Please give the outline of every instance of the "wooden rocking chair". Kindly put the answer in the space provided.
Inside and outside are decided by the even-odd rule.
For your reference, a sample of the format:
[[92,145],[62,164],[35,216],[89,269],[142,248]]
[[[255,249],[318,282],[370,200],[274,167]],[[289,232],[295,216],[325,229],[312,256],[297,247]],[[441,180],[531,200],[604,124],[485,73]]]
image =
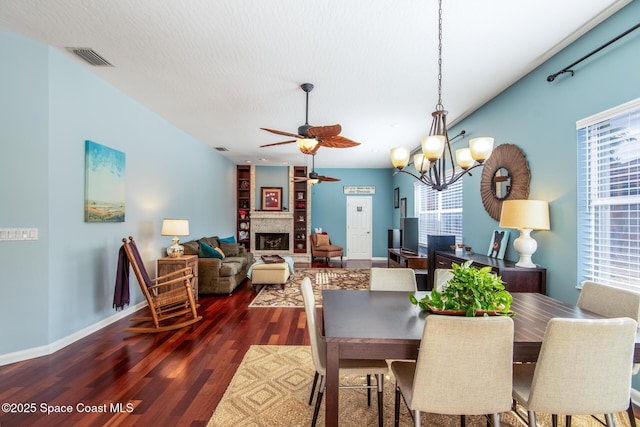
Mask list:
[[[198,316],[197,309],[191,285],[192,274],[190,266],[153,279],[149,277],[133,238],[129,235],[129,242],[126,238],[122,239],[126,255],[139,283],[141,290],[147,301],[151,316],[137,317],[131,318],[132,322],[152,322],[152,325],[131,327],[124,330],[127,332],[137,333],[162,332],[177,329],[193,324],[201,320],[203,316]],[[173,323],[162,325],[160,324],[169,319],[174,319]],[[186,320],[178,319],[187,316]]]

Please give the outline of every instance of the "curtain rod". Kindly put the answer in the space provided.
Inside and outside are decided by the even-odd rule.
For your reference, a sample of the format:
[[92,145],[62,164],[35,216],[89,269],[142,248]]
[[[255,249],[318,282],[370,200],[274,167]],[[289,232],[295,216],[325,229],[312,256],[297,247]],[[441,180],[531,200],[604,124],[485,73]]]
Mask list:
[[560,71],[554,74],[549,75],[546,80],[549,82],[553,82],[558,75],[565,73],[571,73],[571,76],[573,76],[574,72],[571,68],[596,53],[623,37],[640,27],[640,23],[633,27],[604,44],[581,58],[575,62],[569,65]]

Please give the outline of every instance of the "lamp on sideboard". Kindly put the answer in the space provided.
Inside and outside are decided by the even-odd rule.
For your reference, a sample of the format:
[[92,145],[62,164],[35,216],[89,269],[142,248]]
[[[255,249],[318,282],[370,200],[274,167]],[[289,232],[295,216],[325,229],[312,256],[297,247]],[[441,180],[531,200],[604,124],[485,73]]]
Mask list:
[[506,200],[502,202],[502,207],[499,226],[503,228],[511,228],[520,230],[520,235],[514,242],[514,247],[520,256],[519,260],[515,265],[519,267],[535,268],[536,266],[531,259],[537,248],[537,242],[530,235],[532,230],[550,230],[548,202],[539,200]]
[[189,235],[189,221],[186,219],[176,219],[168,218],[163,220],[161,235],[166,236],[173,236],[173,244],[167,248],[167,255],[172,258],[181,257],[184,252],[184,247],[178,243],[179,241],[179,236],[185,236]]

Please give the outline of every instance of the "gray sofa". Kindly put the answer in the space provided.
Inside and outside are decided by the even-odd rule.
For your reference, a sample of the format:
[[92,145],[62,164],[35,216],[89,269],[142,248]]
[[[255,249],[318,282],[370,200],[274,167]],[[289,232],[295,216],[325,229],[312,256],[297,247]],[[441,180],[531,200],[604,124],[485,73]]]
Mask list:
[[[216,294],[231,294],[236,287],[240,285],[247,276],[248,269],[253,263],[253,254],[245,250],[244,246],[234,243],[222,242],[218,240],[218,236],[204,237],[196,240],[180,243],[185,249],[185,255],[198,255],[198,283],[199,295]],[[200,241],[203,241],[213,248],[219,247],[226,255],[223,259],[202,257],[203,253],[200,249]]]

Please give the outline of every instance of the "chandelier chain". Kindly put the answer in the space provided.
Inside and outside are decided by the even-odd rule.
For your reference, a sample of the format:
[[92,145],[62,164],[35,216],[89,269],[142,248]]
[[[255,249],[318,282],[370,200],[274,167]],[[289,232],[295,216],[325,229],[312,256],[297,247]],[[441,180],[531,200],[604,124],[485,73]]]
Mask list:
[[442,21],[442,0],[439,0],[439,17],[438,26],[439,30],[438,37],[439,37],[438,44],[438,102],[436,106],[436,111],[443,111],[444,107],[442,103]]

